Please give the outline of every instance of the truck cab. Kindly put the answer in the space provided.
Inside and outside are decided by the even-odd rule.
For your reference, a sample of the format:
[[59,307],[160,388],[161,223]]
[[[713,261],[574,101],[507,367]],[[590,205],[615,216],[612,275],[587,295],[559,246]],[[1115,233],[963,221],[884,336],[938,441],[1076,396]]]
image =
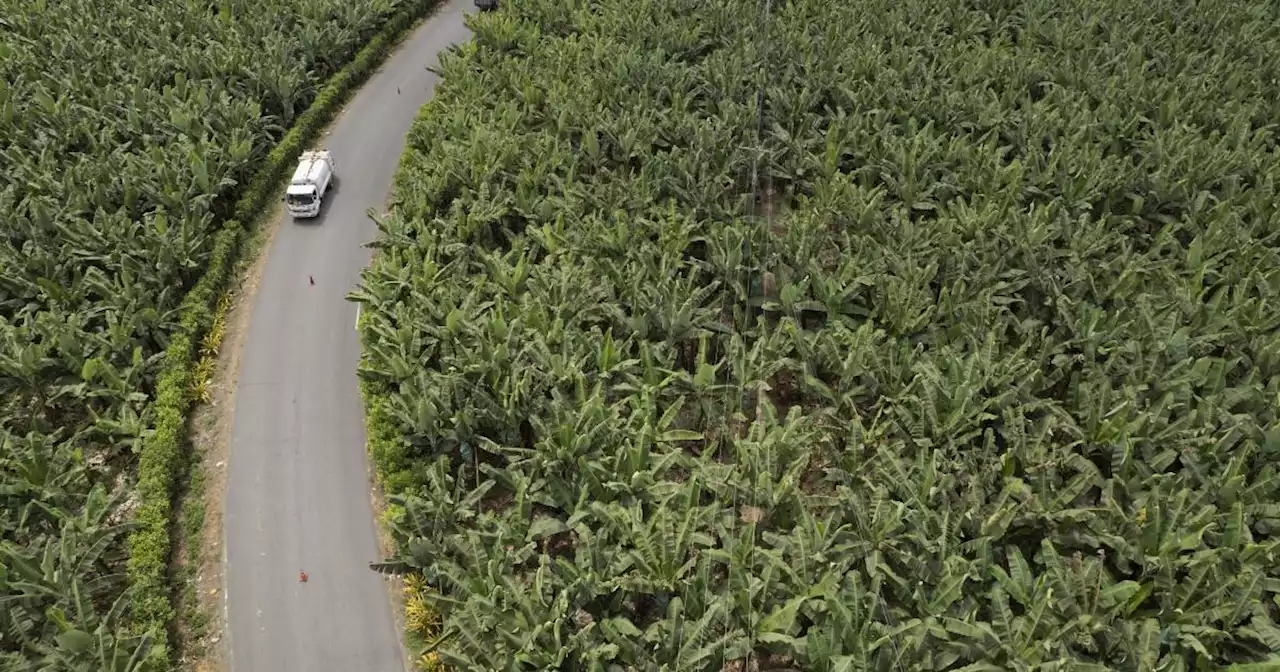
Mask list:
[[295,218],[313,218],[319,214],[324,195],[334,181],[333,162],[331,153],[327,150],[304,151],[286,190],[285,201],[286,210]]
[[286,199],[286,207],[294,217],[313,217],[317,215],[320,198],[317,189],[311,185],[291,185],[287,188]]

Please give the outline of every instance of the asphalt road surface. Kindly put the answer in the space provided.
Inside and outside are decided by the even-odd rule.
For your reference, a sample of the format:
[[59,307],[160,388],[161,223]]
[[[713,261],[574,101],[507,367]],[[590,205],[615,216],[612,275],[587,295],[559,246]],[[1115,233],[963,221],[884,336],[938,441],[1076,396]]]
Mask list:
[[[472,0],[450,0],[412,34],[349,103],[327,137],[317,143],[333,151],[338,184],[317,219],[294,222],[285,215],[269,253],[253,311],[238,383],[224,520],[231,669],[243,672],[380,672],[404,669],[404,658],[387,585],[367,564],[379,560],[361,402],[356,375],[359,352],[355,305],[343,299],[371,257],[364,244],[377,234],[365,211],[384,206],[410,124],[420,107],[431,97],[437,77],[424,68],[437,62],[437,53],[469,37],[462,15],[475,10]],[[308,573],[307,583],[299,582],[300,570]]]

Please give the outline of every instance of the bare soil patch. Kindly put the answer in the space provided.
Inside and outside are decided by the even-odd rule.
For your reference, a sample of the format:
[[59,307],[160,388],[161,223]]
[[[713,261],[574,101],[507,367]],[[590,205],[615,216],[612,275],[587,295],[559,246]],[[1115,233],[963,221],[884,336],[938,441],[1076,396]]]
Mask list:
[[[238,273],[233,300],[225,318],[226,330],[220,347],[210,403],[200,405],[193,411],[190,425],[192,449],[197,461],[192,466],[193,479],[202,485],[182,504],[184,521],[195,510],[202,509],[203,520],[196,535],[183,534],[179,542],[177,560],[180,567],[187,567],[194,572],[194,586],[198,604],[189,604],[191,593],[186,593],[180,608],[178,629],[183,641],[182,669],[210,672],[229,670],[229,658],[225,643],[226,622],[223,531],[222,523],[230,441],[234,424],[235,400],[244,343],[247,337],[253,306],[271,245],[282,219],[282,208],[278,205],[262,220],[264,224],[252,234],[244,259],[252,261]],[[202,624],[197,626],[190,621],[197,615]]]

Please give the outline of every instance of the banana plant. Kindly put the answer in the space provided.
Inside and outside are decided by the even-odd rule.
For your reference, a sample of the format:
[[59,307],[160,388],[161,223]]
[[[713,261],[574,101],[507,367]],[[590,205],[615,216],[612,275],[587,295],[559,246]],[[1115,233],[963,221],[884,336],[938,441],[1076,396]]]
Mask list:
[[[379,387],[374,402],[398,443],[378,456],[399,491],[394,567],[419,572],[438,592],[440,658],[465,669],[1170,670],[1262,665],[1277,652],[1275,551],[1280,347],[1273,184],[1278,177],[1273,134],[1277,38],[1267,9],[1237,1],[1172,8],[1134,1],[978,7],[941,0],[848,3],[659,0],[525,1],[470,19],[477,41],[442,56],[438,94],[415,123],[372,265],[362,276],[362,376]],[[25,204],[20,235],[34,237],[61,212],[58,198]],[[27,266],[52,279],[56,265],[46,257]],[[43,288],[11,282],[25,303]],[[188,185],[162,170],[156,184]],[[70,109],[50,90],[47,109]]]

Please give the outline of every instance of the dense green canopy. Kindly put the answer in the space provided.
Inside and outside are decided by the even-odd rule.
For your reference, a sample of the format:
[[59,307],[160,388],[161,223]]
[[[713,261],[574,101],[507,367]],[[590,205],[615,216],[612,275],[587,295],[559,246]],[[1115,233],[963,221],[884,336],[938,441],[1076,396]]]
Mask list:
[[444,58],[440,88],[415,125],[374,263],[360,291],[374,456],[393,497],[400,552],[380,569],[422,575],[443,618],[440,658],[457,669],[548,670],[1183,669],[1280,657],[1278,458],[1280,454],[1280,229],[1275,121],[1280,118],[1280,21],[1268,3],[1087,0],[976,3],[951,0],[516,0],[474,22],[477,41]]

